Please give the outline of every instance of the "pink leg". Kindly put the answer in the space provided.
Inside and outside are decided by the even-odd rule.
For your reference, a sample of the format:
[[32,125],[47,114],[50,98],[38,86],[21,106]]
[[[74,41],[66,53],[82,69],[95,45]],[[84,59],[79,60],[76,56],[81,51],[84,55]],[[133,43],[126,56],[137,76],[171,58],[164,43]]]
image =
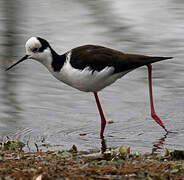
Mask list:
[[102,108],[97,94],[95,91],[94,94],[97,106],[101,117],[101,128],[100,137],[103,138],[104,136],[103,135],[106,124],[105,116],[104,116]]
[[154,107],[153,99],[152,88],[152,66],[150,63],[148,66],[147,64],[148,70],[149,85],[150,102],[151,110],[151,115],[154,120],[167,132],[168,132],[163,123],[160,119],[155,112]]

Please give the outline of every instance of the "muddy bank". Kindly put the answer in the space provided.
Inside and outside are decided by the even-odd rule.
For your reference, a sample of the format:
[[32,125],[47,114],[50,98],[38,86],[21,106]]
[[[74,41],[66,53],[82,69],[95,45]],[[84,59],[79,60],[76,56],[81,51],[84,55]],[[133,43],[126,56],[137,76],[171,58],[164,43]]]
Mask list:
[[[16,141],[11,143],[9,139],[8,145],[5,143],[1,143],[0,158],[0,179],[4,180],[21,179],[34,180],[61,179],[129,179],[149,179],[147,180],[156,179],[184,179],[184,152],[175,150],[176,151],[170,152],[165,148],[165,154],[161,156],[161,155],[153,153],[149,154],[141,154],[137,152],[131,153],[131,149],[121,145],[120,149],[109,150],[103,153],[104,154],[94,152],[78,151],[75,145],[68,151],[58,151],[36,152],[23,152],[22,148],[22,144],[19,142],[16,147]],[[9,145],[12,148],[8,148]]]

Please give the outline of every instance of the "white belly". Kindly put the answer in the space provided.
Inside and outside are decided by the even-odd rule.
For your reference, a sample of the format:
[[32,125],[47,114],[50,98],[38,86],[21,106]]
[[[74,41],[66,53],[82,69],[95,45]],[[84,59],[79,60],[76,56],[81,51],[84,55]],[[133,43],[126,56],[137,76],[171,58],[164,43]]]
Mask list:
[[128,72],[124,72],[113,74],[114,71],[114,67],[107,67],[100,71],[93,71],[90,69],[88,67],[83,70],[74,69],[70,64],[69,61],[66,61],[62,68],[60,72],[52,72],[53,75],[59,80],[69,85],[82,91],[89,92],[97,92],[116,81],[119,78],[126,74]]

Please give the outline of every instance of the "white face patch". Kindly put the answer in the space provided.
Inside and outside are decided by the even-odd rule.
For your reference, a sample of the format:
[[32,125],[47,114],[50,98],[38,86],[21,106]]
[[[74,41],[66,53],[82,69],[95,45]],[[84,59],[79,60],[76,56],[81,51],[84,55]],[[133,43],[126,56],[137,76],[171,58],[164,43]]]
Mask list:
[[41,47],[41,43],[39,41],[36,37],[30,37],[32,38],[28,39],[28,41],[27,41],[25,46],[26,50],[26,54],[28,55],[32,55],[33,53],[33,49],[36,48],[40,48]]
[[[31,37],[26,43],[25,48],[26,46],[26,54],[29,55],[30,58],[39,62],[46,66],[49,70],[50,72],[51,70],[51,68],[52,56],[50,48],[48,47],[41,52],[38,51],[42,46],[41,42],[35,37]],[[37,51],[34,50],[37,49]]]

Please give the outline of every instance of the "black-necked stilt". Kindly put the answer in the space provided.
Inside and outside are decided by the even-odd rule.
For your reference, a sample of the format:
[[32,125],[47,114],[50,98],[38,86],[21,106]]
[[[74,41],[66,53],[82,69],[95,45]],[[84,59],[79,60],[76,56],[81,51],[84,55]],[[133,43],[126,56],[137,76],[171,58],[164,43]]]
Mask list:
[[59,80],[69,85],[82,91],[89,92],[93,92],[95,97],[96,102],[101,118],[101,132],[100,134],[102,138],[106,123],[105,117],[98,97],[97,92],[101,90],[107,86],[113,83],[120,78],[129,72],[137,68],[142,66],[147,65],[148,69],[150,101],[151,111],[151,115],[158,124],[167,132],[167,130],[162,122],[155,112],[154,108],[152,92],[152,68],[151,63],[173,58],[171,57],[155,57],[133,54],[126,54],[119,51],[104,47],[95,45],[86,45],[75,48],[69,51],[62,55],[58,55],[52,48],[46,40],[39,37],[31,37],[26,43],[26,55],[21,59],[17,62],[5,70],[10,69],[19,63],[27,59],[33,59],[38,61],[45,65],[50,72],[55,77]]

